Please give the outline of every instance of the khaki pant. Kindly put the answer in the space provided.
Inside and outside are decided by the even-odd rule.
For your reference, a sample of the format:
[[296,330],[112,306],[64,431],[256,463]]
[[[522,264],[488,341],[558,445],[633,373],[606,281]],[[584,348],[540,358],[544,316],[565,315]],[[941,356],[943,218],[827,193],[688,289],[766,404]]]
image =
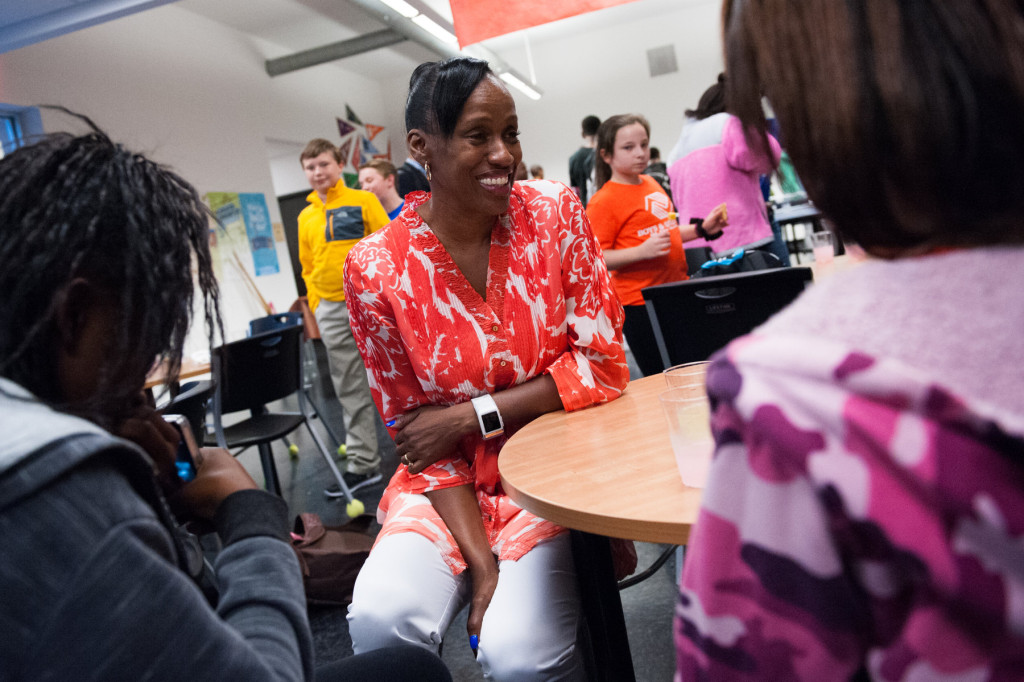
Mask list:
[[376,473],[381,463],[376,431],[377,412],[370,393],[365,366],[359,353],[351,331],[347,306],[344,301],[332,301],[320,299],[315,314],[322,341],[327,351],[332,382],[343,409],[343,420],[346,433],[346,443],[349,472],[360,474]]

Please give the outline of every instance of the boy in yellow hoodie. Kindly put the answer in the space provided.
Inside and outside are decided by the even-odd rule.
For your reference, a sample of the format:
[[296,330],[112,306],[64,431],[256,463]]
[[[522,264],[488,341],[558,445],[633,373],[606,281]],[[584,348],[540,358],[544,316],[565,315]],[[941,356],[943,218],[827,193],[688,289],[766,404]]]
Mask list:
[[[309,204],[300,214],[298,220],[299,255],[310,307],[315,315],[322,340],[327,350],[332,380],[343,409],[348,462],[344,477],[351,491],[380,482],[380,457],[376,434],[376,410],[370,394],[365,368],[352,336],[343,288],[343,267],[349,251],[358,240],[385,226],[390,221],[377,197],[369,192],[346,187],[343,180],[340,153],[329,140],[318,138],[309,142],[299,158],[313,191],[306,197]],[[330,496],[341,496],[340,488],[334,487],[324,492]]]

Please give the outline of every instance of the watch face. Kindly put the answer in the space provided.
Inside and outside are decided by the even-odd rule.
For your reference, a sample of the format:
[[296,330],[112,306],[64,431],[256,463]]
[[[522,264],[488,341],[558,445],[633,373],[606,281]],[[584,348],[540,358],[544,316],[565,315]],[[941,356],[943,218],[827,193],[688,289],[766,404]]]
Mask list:
[[481,417],[485,432],[489,433],[502,430],[502,427],[498,413],[494,411],[483,414]]

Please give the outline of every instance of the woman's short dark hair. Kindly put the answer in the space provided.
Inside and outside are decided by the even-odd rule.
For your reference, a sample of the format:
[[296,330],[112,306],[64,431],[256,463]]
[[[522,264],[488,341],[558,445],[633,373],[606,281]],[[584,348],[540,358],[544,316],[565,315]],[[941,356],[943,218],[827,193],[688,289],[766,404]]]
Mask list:
[[411,77],[405,112],[406,131],[418,129],[434,134],[439,134],[446,139],[451,138],[466,102],[483,79],[493,73],[486,61],[467,57],[455,57],[437,62],[422,63],[415,69]]
[[974,2],[923,0],[844,2],[826,0],[726,0],[723,14],[730,111],[762,131],[761,94],[766,95],[773,108],[788,150],[810,196],[845,234],[866,247],[900,251],[941,247],[1024,242],[1024,46],[1024,10],[1017,0]]
[[727,109],[726,101],[725,78],[725,74],[719,74],[717,82],[705,90],[700,99],[696,109],[689,109],[684,112],[686,117],[702,120],[716,114],[725,112]]
[[601,155],[602,151],[613,155],[616,135],[619,129],[635,123],[640,123],[650,137],[650,125],[644,116],[637,114],[620,114],[609,117],[603,121],[597,131],[596,146],[594,157],[595,186],[599,190],[611,177],[611,169],[608,163],[604,161]]
[[57,132],[0,159],[0,374],[52,403],[61,399],[54,359],[61,338],[55,317],[59,298],[72,279],[83,278],[107,291],[118,310],[119,325],[110,329],[109,362],[94,404],[73,406],[101,423],[131,407],[147,373],[158,359],[168,363],[170,379],[176,377],[193,305],[193,264],[197,273],[209,337],[221,330],[217,289],[208,246],[211,215],[194,188],[177,174],[115,143],[85,117],[79,117],[93,130],[81,136]]

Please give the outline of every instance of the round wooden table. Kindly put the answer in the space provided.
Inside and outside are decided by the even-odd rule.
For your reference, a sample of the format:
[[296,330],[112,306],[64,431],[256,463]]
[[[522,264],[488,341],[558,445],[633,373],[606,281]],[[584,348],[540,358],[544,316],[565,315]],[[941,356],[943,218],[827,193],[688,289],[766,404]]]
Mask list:
[[622,396],[612,402],[569,413],[563,411],[546,414],[523,427],[504,446],[499,457],[499,469],[504,489],[518,504],[541,517],[573,529],[613,537],[661,543],[685,544],[697,515],[701,496],[700,489],[685,487],[681,481],[669,441],[668,426],[657,396],[668,388],[661,374],[631,381]]
[[[184,357],[182,361],[178,377],[179,381],[184,379],[210,373],[211,369],[211,365],[209,361],[201,362],[188,357]],[[157,366],[147,377],[144,388],[148,390],[160,385],[166,381],[166,368],[162,366]]]
[[657,396],[668,388],[661,374],[631,381],[623,394],[612,402],[569,413],[562,411],[546,414],[526,425],[508,440],[499,456],[499,470],[505,491],[516,502],[533,513],[573,530],[573,550],[589,641],[588,678],[598,682],[633,682],[635,677],[612,560],[608,537],[685,545],[699,509],[701,490],[682,485],[669,440],[668,425]]

